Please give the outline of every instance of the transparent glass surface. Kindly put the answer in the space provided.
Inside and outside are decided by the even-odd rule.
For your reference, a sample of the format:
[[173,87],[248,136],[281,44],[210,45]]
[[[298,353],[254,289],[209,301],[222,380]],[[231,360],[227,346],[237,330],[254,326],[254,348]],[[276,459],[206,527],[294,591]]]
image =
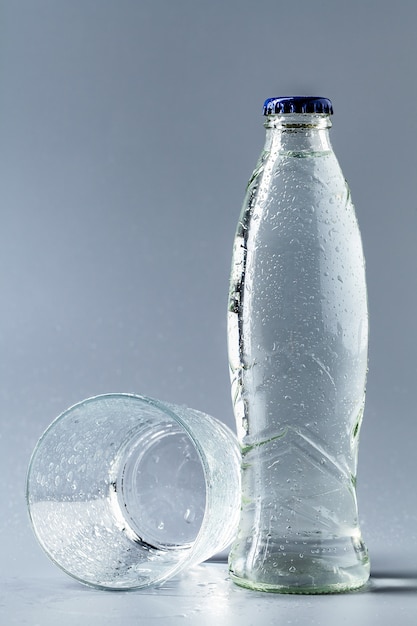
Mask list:
[[192,409],[171,405],[138,395],[110,394],[88,399],[68,409],[51,424],[39,441],[32,455],[27,478],[27,500],[33,528],[40,543],[50,558],[67,573],[82,582],[99,588],[118,589],[133,589],[161,583],[186,566],[198,563],[223,550],[230,544],[236,532],[240,501],[240,455],[236,438],[226,426],[214,418]]
[[349,190],[327,135],[331,120],[325,115],[274,115],[266,122],[267,136],[265,148],[249,184],[235,240],[228,317],[229,358],[235,416],[242,449],[242,509],[238,534],[230,555],[230,570],[235,581],[247,587],[269,591],[312,593],[343,591],[363,586],[369,576],[369,560],[359,527],[355,485],[359,435],[363,412],[367,366],[368,318],[364,260],[359,230]]

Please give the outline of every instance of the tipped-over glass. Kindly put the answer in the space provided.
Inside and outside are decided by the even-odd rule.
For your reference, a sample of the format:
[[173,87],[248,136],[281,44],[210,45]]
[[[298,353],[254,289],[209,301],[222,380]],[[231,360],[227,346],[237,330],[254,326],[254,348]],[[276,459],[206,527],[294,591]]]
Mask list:
[[27,478],[27,499],[31,521],[37,538],[49,557],[68,574],[81,582],[97,588],[128,590],[160,584],[186,567],[199,563],[225,549],[233,539],[236,532],[240,506],[240,452],[235,436],[223,423],[196,410],[164,403],[144,396],[125,394],[108,394],[87,399],[68,409],[51,424],[40,439],[32,455]]

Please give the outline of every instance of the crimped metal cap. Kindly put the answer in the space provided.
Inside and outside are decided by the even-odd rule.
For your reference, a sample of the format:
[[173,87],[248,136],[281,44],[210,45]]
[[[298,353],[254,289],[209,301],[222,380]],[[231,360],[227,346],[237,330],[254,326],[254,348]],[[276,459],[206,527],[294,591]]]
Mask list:
[[268,115],[294,113],[311,113],[326,114],[333,115],[333,107],[331,102],[328,98],[311,96],[288,96],[286,97],[277,97],[269,98],[265,101],[263,109],[264,115]]

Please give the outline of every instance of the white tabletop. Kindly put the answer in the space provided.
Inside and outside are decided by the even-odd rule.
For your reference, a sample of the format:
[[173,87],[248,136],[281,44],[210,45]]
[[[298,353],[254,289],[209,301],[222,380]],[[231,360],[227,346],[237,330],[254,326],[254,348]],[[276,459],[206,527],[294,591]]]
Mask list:
[[228,578],[227,563],[208,562],[198,566],[158,588],[133,592],[116,592],[98,591],[79,584],[56,569],[45,566],[37,579],[32,572],[5,579],[1,582],[0,601],[0,623],[9,625],[52,626],[73,626],[83,624],[90,626],[117,626],[170,624],[168,626],[228,626],[307,625],[328,626],[350,624],[388,626],[395,624],[415,626],[417,611],[417,570],[410,567],[405,571],[399,571],[387,564],[386,570],[380,565],[365,588],[353,593],[329,595],[285,595],[254,592],[238,587]]

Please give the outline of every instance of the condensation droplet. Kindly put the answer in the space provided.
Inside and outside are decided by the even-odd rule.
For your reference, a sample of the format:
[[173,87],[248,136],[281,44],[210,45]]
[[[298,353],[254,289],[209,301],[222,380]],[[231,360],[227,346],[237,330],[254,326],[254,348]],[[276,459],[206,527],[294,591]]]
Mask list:
[[186,522],[191,524],[195,519],[195,511],[194,507],[189,507],[191,508],[187,508],[184,515],[184,519]]

